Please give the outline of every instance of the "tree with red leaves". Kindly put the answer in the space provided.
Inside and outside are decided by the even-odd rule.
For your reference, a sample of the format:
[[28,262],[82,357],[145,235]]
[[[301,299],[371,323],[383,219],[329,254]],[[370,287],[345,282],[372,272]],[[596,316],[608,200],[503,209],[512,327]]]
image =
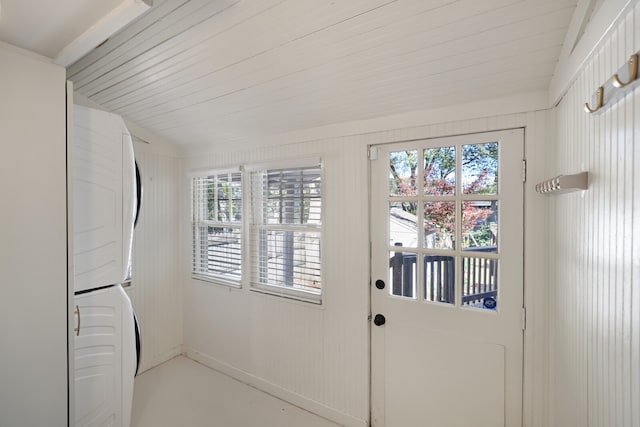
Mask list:
[[[424,219],[425,235],[432,236],[433,248],[453,248],[455,237],[455,202],[439,200],[439,196],[455,195],[456,190],[456,159],[454,147],[439,147],[423,150],[423,190],[425,196],[434,196],[435,201],[426,201],[423,209]],[[463,194],[496,194],[497,184],[497,144],[494,143],[463,145],[461,184]],[[418,150],[391,153],[390,160],[391,193],[400,196],[418,196],[417,182]],[[491,244],[491,231],[486,220],[497,211],[494,202],[489,208],[473,201],[463,201],[461,223],[463,237],[470,239],[466,246],[477,246]],[[403,201],[399,203],[404,211],[417,215],[417,201]]]

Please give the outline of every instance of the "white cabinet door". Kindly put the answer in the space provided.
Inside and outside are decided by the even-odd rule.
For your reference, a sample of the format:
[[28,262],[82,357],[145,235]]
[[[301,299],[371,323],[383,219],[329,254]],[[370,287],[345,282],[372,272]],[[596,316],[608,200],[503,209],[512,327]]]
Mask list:
[[76,312],[75,363],[75,423],[76,427],[93,426],[129,426],[132,390],[135,367],[135,345],[133,334],[133,317],[130,301],[120,285],[75,296]]

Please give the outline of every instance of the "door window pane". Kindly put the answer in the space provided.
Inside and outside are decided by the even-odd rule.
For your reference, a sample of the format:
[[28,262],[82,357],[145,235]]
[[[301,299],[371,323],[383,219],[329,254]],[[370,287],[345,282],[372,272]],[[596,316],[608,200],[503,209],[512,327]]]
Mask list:
[[391,251],[389,264],[390,272],[390,291],[391,295],[414,298],[417,280],[417,275],[416,254],[412,253]]
[[500,149],[510,150],[510,146],[501,147],[497,141],[477,140],[473,143],[454,143],[452,138],[434,147],[434,140],[424,141],[424,145],[418,146],[416,140],[406,145],[406,151],[399,146],[384,156],[378,167],[387,168],[389,193],[386,197],[388,229],[389,277],[387,295],[412,299],[422,302],[448,304],[459,308],[480,309],[487,314],[497,309],[498,301],[497,279],[500,193],[498,187]]
[[466,201],[462,202],[462,249],[484,252],[497,252],[498,234],[498,201],[482,200],[480,201]]
[[416,202],[391,202],[389,205],[389,225],[390,245],[416,248],[418,245],[418,231],[417,218],[415,214],[416,208]]
[[390,196],[417,196],[417,179],[418,151],[416,150],[389,152],[389,186]]
[[438,147],[423,150],[424,182],[424,195],[454,195],[456,186],[455,177],[456,162],[455,147]]
[[424,272],[423,293],[425,300],[435,302],[454,304],[455,300],[455,258],[451,256],[428,255],[424,255],[423,259],[424,265]]
[[497,194],[498,190],[498,142],[462,145],[462,165],[461,169],[463,194]]
[[431,249],[455,249],[455,202],[445,201],[437,202],[424,202],[424,247]]
[[470,307],[491,310],[496,310],[498,302],[498,260],[478,257],[462,257],[462,273],[463,277],[462,304],[465,307]]

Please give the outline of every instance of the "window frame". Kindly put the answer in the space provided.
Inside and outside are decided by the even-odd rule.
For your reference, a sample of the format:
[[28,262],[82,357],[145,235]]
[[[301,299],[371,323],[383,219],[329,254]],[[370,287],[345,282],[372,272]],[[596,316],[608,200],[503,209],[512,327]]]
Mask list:
[[[244,276],[250,290],[258,292],[311,303],[322,304],[324,293],[324,257],[322,256],[324,244],[324,220],[323,207],[325,195],[324,187],[325,183],[324,169],[321,157],[308,158],[279,161],[248,165],[244,167],[246,181],[250,191],[244,195],[249,199],[249,208],[245,217],[248,222],[246,235],[248,242],[247,251],[250,259],[248,263],[249,274]],[[320,286],[317,292],[301,288],[294,288],[282,285],[270,284],[263,283],[256,277],[261,257],[258,243],[260,231],[277,229],[298,232],[312,232],[318,234],[318,251],[319,265],[318,269]],[[263,206],[262,193],[257,201],[256,186],[254,179],[254,174],[268,171],[306,169],[307,168],[319,168],[320,182],[320,201],[319,224],[264,224],[256,218],[261,218]]]
[[[324,188],[325,182],[324,166],[321,157],[311,157],[235,166],[234,167],[194,170],[188,173],[190,188],[191,216],[191,279],[198,280],[228,287],[247,290],[279,297],[322,305],[324,293],[324,259],[322,255],[324,251],[324,218],[323,209],[325,194]],[[279,223],[270,227],[290,229],[292,231],[312,231],[318,234],[318,274],[320,286],[317,292],[312,291],[301,288],[291,288],[287,286],[260,283],[254,276],[260,259],[258,249],[253,238],[255,230],[259,228],[254,222],[255,212],[259,213],[263,207],[262,202],[257,203],[253,196],[254,187],[253,180],[253,174],[260,171],[277,170],[293,170],[306,168],[319,168],[320,190],[319,224],[308,226],[297,224],[287,224],[282,227]],[[242,216],[241,221],[231,223],[211,221],[200,221],[209,225],[218,224],[240,228],[241,234],[241,250],[240,254],[241,270],[240,280],[228,280],[219,276],[195,271],[195,261],[198,248],[195,230],[195,200],[194,179],[239,172],[241,179],[241,196]]]
[[[190,214],[191,228],[191,279],[208,282],[235,288],[242,288],[246,274],[245,270],[247,265],[245,253],[246,241],[246,197],[245,176],[241,167],[232,167],[234,168],[214,169],[210,169],[194,171],[188,174],[190,186],[191,216]],[[200,249],[196,235],[196,223],[200,224],[200,227],[217,227],[236,228],[240,230],[240,254],[239,258],[240,266],[240,272],[238,280],[232,279],[221,274],[202,272],[204,271],[196,271],[196,263],[197,253]],[[209,178],[215,176],[224,176],[222,175],[238,174],[240,178],[241,221],[229,221],[211,220],[207,219],[196,221],[196,191],[194,187],[195,180],[199,178]],[[206,259],[207,265],[210,261],[209,254],[207,250]],[[204,259],[205,255],[201,253],[199,258]]]

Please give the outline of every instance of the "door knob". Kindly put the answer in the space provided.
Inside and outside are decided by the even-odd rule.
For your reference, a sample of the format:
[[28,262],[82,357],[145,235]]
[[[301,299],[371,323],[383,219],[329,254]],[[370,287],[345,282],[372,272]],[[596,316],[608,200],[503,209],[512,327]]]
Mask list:
[[377,289],[384,289],[385,285],[385,282],[382,280],[378,279],[377,281],[376,279],[375,285]]
[[376,326],[381,326],[385,324],[386,323],[386,319],[384,315],[380,314],[376,314],[373,321]]

